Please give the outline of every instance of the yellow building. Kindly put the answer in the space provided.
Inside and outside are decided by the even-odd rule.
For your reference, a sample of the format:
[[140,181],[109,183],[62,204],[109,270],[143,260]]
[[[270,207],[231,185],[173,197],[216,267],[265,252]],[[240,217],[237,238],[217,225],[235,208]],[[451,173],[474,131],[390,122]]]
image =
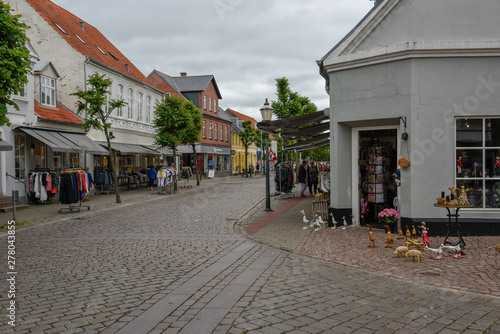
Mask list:
[[[251,121],[254,128],[255,128],[257,121],[253,118],[235,111],[231,109],[227,109],[226,112],[231,116],[233,121],[231,142],[232,150],[236,152],[233,156],[232,166],[233,170],[233,174],[237,174],[242,173],[245,168],[245,149],[240,137],[239,133],[244,130],[242,124],[243,121]],[[257,162],[258,164],[257,154],[258,148],[255,144],[251,144],[248,148],[247,164],[248,168],[252,166],[255,173]]]

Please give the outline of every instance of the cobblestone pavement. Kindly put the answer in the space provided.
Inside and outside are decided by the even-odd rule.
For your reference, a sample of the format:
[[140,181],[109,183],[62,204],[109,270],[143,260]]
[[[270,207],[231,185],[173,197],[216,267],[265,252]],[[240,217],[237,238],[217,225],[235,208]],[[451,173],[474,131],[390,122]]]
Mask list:
[[[310,246],[314,235],[304,229],[290,244],[278,245],[281,249],[250,240],[235,230],[235,223],[247,224],[260,219],[262,211],[259,205],[264,189],[262,179],[232,179],[226,182],[214,182],[182,191],[175,195],[158,197],[80,214],[19,229],[16,235],[16,328],[7,325],[8,283],[5,279],[0,282],[2,313],[0,332],[5,333],[312,333],[461,333],[500,333],[500,298],[482,293],[449,289],[399,279],[379,273],[299,254]],[[307,202],[273,197],[272,205],[276,212],[280,204],[293,208]],[[5,233],[1,238],[1,252],[7,255],[7,237]],[[277,241],[293,229],[278,231]],[[5,259],[0,265],[0,271],[8,273]],[[292,222],[294,218],[286,216],[289,210],[280,215]],[[254,233],[260,233],[274,224],[269,224]],[[285,251],[295,247],[295,252]]]

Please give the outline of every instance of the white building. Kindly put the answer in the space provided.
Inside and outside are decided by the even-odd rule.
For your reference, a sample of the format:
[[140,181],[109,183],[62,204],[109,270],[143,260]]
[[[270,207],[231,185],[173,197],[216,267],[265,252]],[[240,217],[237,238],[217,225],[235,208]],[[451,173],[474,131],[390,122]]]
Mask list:
[[[500,57],[500,41],[498,33],[500,29],[500,2],[489,0],[468,1],[464,0],[380,0],[358,25],[318,62],[330,96],[331,124],[331,171],[332,192],[331,210],[337,218],[354,214],[356,224],[360,224],[360,199],[370,202],[366,219],[375,218],[377,213],[385,207],[392,207],[395,196],[399,199],[403,224],[418,224],[422,221],[431,222],[431,232],[442,235],[448,221],[445,209],[433,206],[442,191],[448,195],[450,186],[471,188],[468,197],[473,207],[459,210],[463,233],[500,234]],[[401,175],[401,186],[397,188],[386,178],[398,170]],[[409,157],[411,164],[407,169],[398,167],[397,162],[400,157]],[[408,138],[404,141],[401,136],[406,130]]]

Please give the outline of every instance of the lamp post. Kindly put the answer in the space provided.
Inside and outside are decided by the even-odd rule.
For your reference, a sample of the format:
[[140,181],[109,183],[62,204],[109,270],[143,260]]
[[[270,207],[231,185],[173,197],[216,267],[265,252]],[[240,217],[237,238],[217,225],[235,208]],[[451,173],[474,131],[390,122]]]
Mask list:
[[[269,176],[270,172],[269,167],[269,144],[268,135],[266,132],[266,155],[265,159],[266,177],[266,206],[265,211],[272,211],[270,203],[270,193]],[[274,110],[269,104],[267,97],[264,104],[264,106],[259,110],[261,111],[262,119],[265,121],[269,121],[272,119],[272,115]]]

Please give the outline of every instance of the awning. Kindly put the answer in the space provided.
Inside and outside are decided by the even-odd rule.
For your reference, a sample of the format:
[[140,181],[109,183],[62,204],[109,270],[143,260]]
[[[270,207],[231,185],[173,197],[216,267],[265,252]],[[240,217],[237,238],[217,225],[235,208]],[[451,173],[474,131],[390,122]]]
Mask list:
[[82,153],[84,150],[86,153],[99,154],[108,154],[107,150],[106,150],[82,133],[78,133],[59,131],[19,127],[18,129],[27,134],[41,141],[50,147],[55,152],[59,152]]
[[[111,145],[112,149],[122,154],[123,155],[146,154],[151,155],[156,155],[160,154],[159,152],[154,149],[150,149],[142,145],[134,144],[119,143],[115,142],[111,142]],[[103,146],[103,147],[107,147],[107,142],[99,142],[99,144]]]
[[171,156],[173,155],[173,151],[171,149],[167,148],[161,148],[151,145],[140,145],[150,150],[154,151],[158,154],[162,154]]
[[261,130],[267,132],[273,133],[277,133],[279,130],[283,131],[293,129],[297,129],[304,126],[309,124],[323,121],[329,119],[329,112],[327,108],[325,110],[303,115],[271,121],[264,121],[257,123],[257,127]]
[[282,137],[286,139],[292,140],[302,138],[307,138],[315,135],[320,134],[330,129],[330,122],[325,122],[327,123],[323,123],[316,125],[305,127],[295,130],[284,131],[280,132],[281,136]]
[[306,140],[293,144],[284,147],[284,150],[297,150],[301,149],[305,147],[313,147],[318,146],[324,143],[325,142],[329,142],[330,137],[330,133],[326,133],[324,134],[318,135]]
[[0,151],[11,151],[13,150],[13,146],[9,143],[4,140],[1,140],[0,143]]

